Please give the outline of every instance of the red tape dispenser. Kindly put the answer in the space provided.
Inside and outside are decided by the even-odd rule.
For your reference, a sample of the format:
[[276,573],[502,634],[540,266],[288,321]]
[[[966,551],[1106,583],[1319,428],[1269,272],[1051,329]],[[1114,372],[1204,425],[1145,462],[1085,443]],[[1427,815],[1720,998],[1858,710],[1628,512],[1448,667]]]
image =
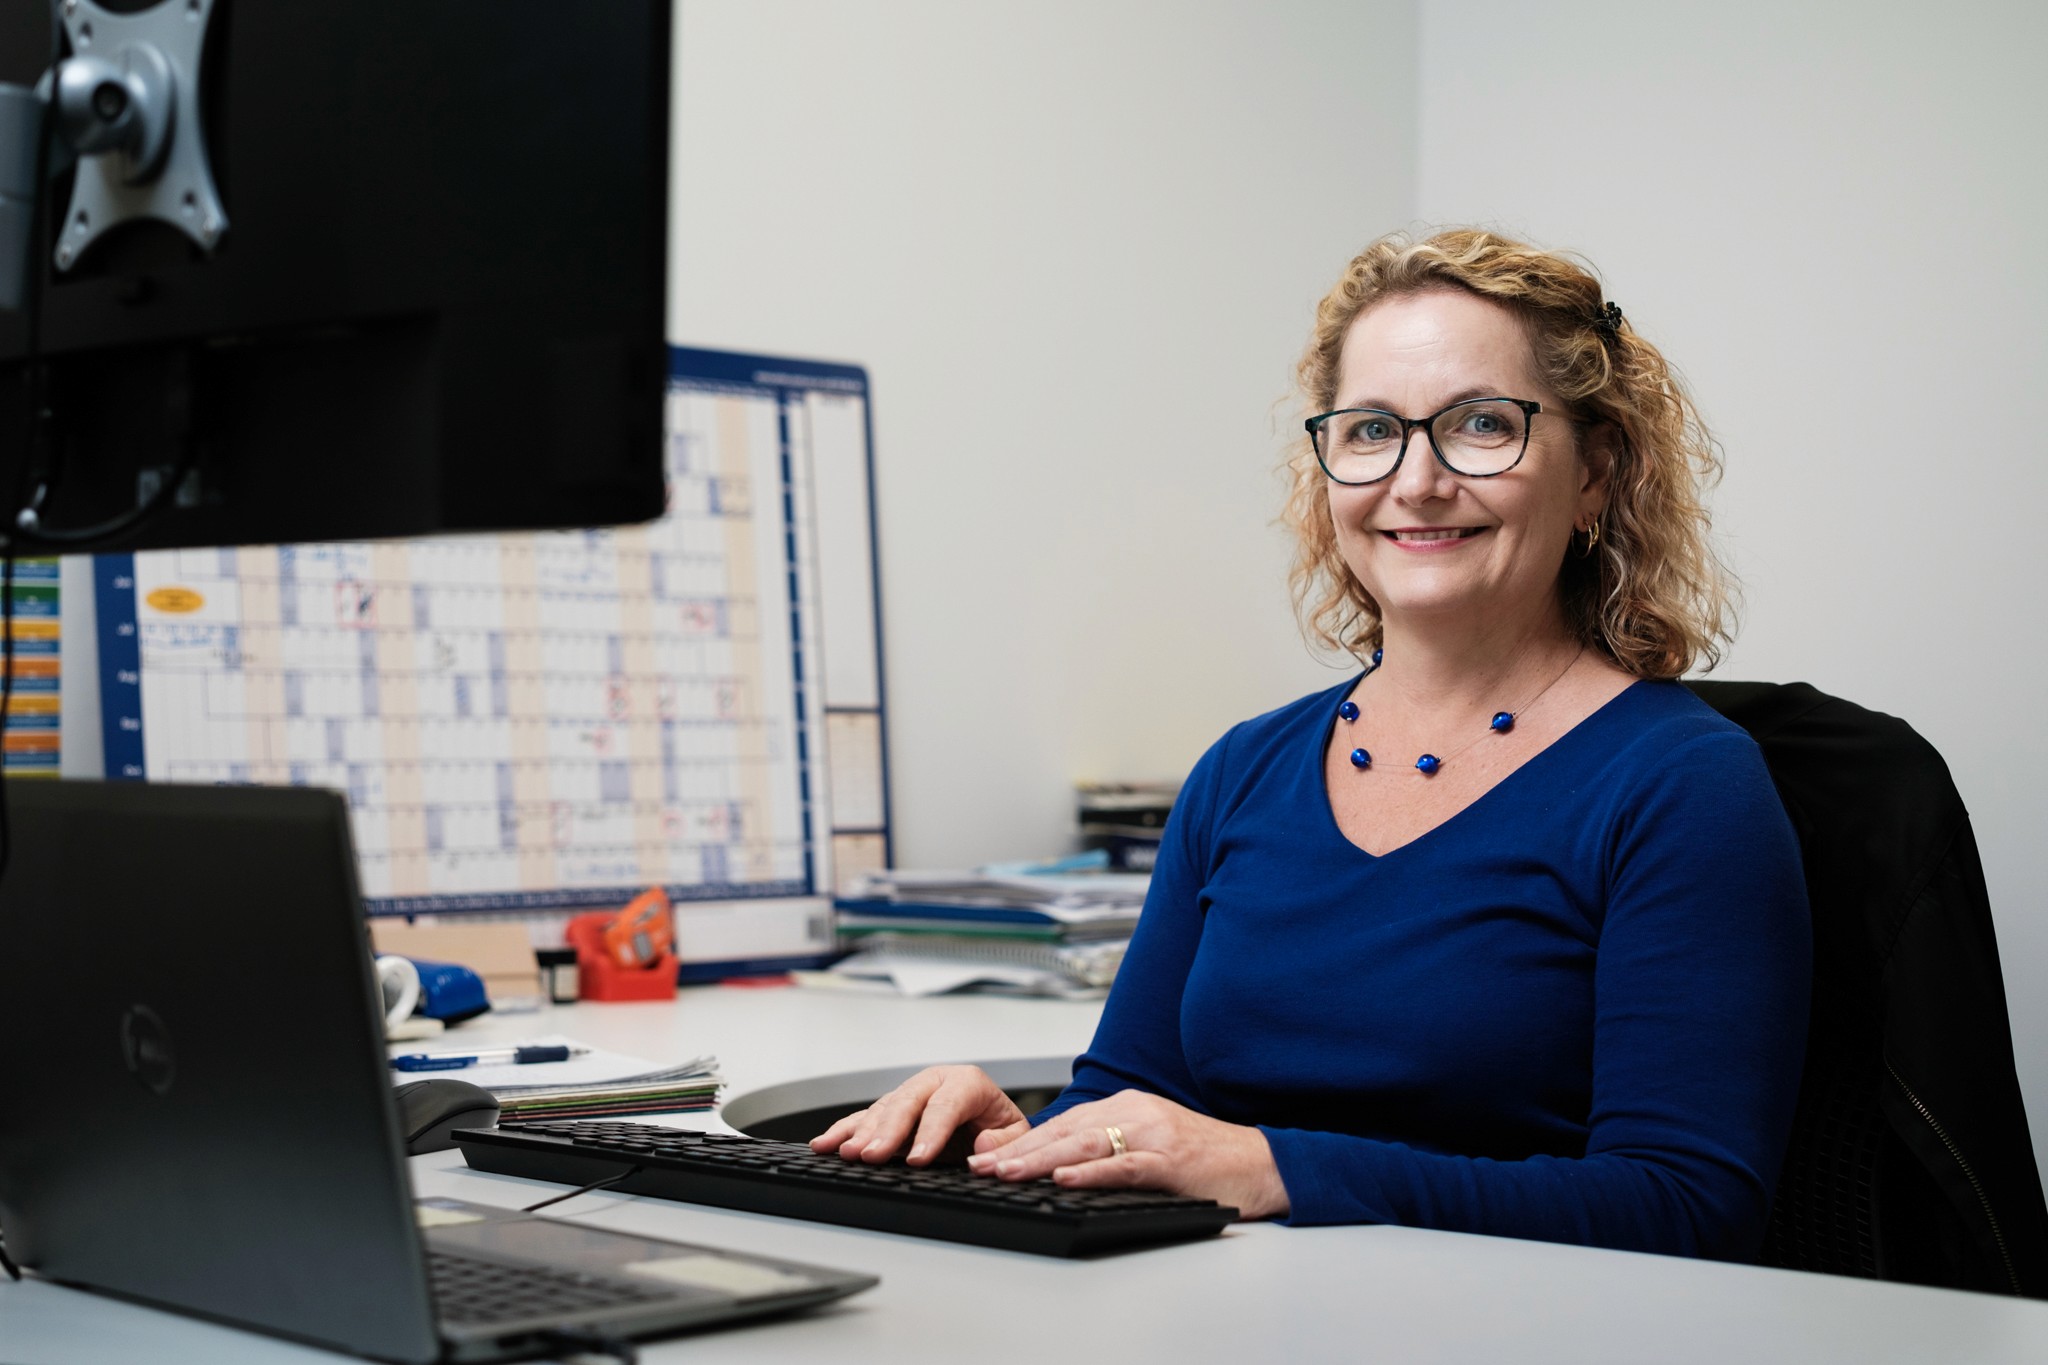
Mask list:
[[579,999],[590,1001],[627,1001],[669,999],[676,993],[679,962],[673,950],[673,915],[665,890],[656,886],[636,897],[620,911],[597,911],[575,916],[566,927],[566,938],[577,954]]

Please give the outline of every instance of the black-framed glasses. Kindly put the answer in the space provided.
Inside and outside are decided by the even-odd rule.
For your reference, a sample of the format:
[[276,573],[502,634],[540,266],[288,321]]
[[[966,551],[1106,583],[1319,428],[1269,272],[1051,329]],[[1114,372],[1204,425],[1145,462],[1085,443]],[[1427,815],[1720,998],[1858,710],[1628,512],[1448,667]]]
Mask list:
[[1382,410],[1363,408],[1340,409],[1309,418],[1304,424],[1325,474],[1337,483],[1355,486],[1375,483],[1390,477],[1401,465],[1413,429],[1424,429],[1437,461],[1453,473],[1475,478],[1494,477],[1515,468],[1526,452],[1532,418],[1543,410],[1537,401],[1499,397],[1464,399],[1428,416],[1412,419]]

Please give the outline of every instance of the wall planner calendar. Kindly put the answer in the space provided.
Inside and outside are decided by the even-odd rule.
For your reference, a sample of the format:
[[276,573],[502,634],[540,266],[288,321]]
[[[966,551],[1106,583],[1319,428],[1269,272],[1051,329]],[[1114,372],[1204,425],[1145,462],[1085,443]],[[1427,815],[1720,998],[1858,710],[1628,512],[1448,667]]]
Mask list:
[[107,555],[95,562],[107,776],[119,779],[327,785],[349,794],[366,901],[372,913],[527,912],[616,904],[655,883],[683,902],[827,896],[850,875],[887,864],[888,817],[867,378],[862,368],[673,348],[667,401],[669,509],[659,522],[622,529]]

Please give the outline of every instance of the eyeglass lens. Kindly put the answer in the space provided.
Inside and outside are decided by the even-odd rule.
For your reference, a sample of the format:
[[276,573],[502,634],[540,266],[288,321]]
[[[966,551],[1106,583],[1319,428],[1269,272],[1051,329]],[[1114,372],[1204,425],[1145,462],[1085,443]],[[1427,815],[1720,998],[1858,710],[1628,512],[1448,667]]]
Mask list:
[[[1528,415],[1512,402],[1487,399],[1458,404],[1437,415],[1429,428],[1437,450],[1455,472],[1475,476],[1498,474],[1514,466],[1523,453],[1528,431]],[[1317,454],[1331,477],[1345,483],[1370,483],[1391,473],[1401,455],[1407,428],[1392,414],[1368,410],[1350,410],[1331,414],[1315,426]]]

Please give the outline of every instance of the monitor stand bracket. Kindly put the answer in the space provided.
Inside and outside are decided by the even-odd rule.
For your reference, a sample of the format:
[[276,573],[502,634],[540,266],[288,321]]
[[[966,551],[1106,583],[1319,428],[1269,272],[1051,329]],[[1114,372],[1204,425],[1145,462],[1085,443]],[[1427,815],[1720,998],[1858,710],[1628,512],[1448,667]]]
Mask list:
[[62,17],[73,55],[55,67],[55,110],[59,142],[80,156],[70,204],[56,239],[53,262],[60,273],[70,271],[94,240],[125,222],[154,217],[183,231],[202,248],[211,251],[227,228],[227,218],[214,185],[199,116],[199,66],[215,0],[164,0],[144,12],[118,15],[88,0],[61,0]]

